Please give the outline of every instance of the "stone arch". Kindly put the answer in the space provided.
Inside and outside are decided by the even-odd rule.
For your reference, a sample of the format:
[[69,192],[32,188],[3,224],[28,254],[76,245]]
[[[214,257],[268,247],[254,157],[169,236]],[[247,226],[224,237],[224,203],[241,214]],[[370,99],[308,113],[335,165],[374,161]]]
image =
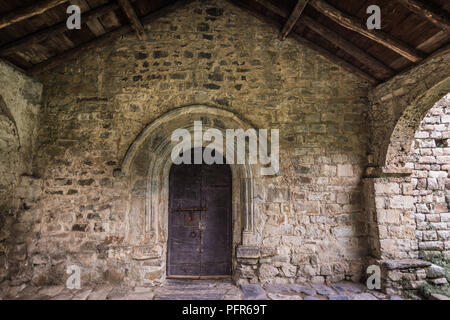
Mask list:
[[416,225],[413,216],[413,191],[411,181],[411,170],[407,165],[412,143],[417,129],[429,110],[443,97],[450,91],[450,78],[444,67],[449,55],[430,61],[403,74],[390,81],[375,88],[372,94],[372,137],[371,154],[364,181],[365,209],[371,222],[369,228],[369,240],[371,244],[372,256],[382,260],[391,259],[414,259],[418,257],[418,245],[415,233]]
[[5,207],[11,206],[13,200],[14,188],[17,178],[15,174],[19,158],[20,141],[16,124],[1,95],[0,96],[0,175],[2,178],[0,182],[0,212]]
[[449,121],[450,113],[450,91],[430,109],[416,131],[414,141],[411,145],[407,167],[412,170],[411,181],[414,199],[413,204],[413,214],[416,224],[416,236],[420,251],[426,256],[441,252],[447,255],[450,250],[445,244],[450,233],[450,227],[444,223],[450,219],[450,196],[449,179],[450,155],[447,142],[450,137],[450,126]]
[[0,94],[0,115],[2,115],[6,117],[13,123],[16,130],[17,132],[17,125],[15,121],[13,116],[12,115],[5,102],[2,96]]
[[384,163],[385,170],[391,172],[400,172],[409,171],[405,167],[408,161],[408,157],[414,137],[414,135],[421,122],[431,108],[450,91],[450,77],[448,77],[424,92],[407,105],[396,123],[389,140],[389,144],[387,147]]
[[[217,108],[203,105],[193,105],[175,109],[162,116],[147,126],[136,139],[130,147],[122,162],[121,169],[123,174],[129,185],[129,203],[127,212],[126,241],[132,246],[139,246],[151,244],[160,248],[159,253],[164,261],[163,253],[167,242],[168,204],[168,190],[169,174],[172,163],[170,155],[174,144],[171,140],[171,135],[174,130],[180,128],[186,129],[193,135],[194,121],[201,120],[203,124],[203,129],[215,128],[224,133],[226,129],[240,129],[247,130],[253,128],[250,124],[242,120],[232,112]],[[256,227],[259,216],[258,210],[254,203],[255,199],[261,198],[260,166],[247,164],[237,165],[231,164],[232,184],[233,249],[240,245],[249,246],[257,246],[261,238],[261,234]],[[217,150],[224,155],[227,147],[225,143],[224,150]],[[203,146],[207,146],[207,141]]]

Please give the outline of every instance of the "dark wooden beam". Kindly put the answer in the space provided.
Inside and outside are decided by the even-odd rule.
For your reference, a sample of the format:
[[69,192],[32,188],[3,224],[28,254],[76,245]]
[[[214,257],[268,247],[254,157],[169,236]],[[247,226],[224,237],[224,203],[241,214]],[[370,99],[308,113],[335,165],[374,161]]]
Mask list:
[[[62,33],[65,31],[67,31],[66,20],[63,21],[48,28],[41,30],[19,39],[7,44],[0,48],[0,55],[4,56],[21,50],[33,44],[41,42],[52,36]],[[88,22],[100,17],[109,12],[118,9],[119,5],[115,3],[109,3],[84,13],[82,15],[83,22]]]
[[17,9],[13,11],[0,16],[0,29],[4,28],[8,26],[39,14],[41,14],[50,9],[68,1],[69,0],[43,0],[45,1],[40,1],[30,6],[22,8]]
[[373,57],[365,51],[356,46],[352,43],[333,31],[327,28],[308,16],[303,15],[300,21],[303,24],[307,27],[344,51],[366,65],[378,74],[382,75],[382,78],[388,78],[392,76],[396,72],[377,59]]
[[448,32],[450,31],[450,21],[448,15],[449,14],[445,14],[445,10],[441,9],[441,12],[438,12],[430,6],[426,4],[421,1],[413,0],[395,0],[416,14],[428,20],[435,25],[440,28]]
[[281,32],[280,31],[279,39],[283,41],[285,40],[297,22],[305,8],[309,0],[298,0],[298,1],[295,7],[289,16]]
[[[338,65],[349,72],[367,81],[372,85],[376,85],[381,82],[376,78],[341,58],[335,55],[331,52],[324,48],[314,43],[303,37],[299,33],[292,32],[291,37],[302,44],[318,53],[329,60]],[[241,2],[234,0],[227,0],[230,2],[246,10],[250,14],[256,17],[261,20],[271,23],[275,25],[279,25],[279,23],[270,18],[266,16],[264,18],[259,14],[256,13],[252,10],[245,4]],[[281,9],[270,2],[266,0],[255,0],[260,4],[267,9],[280,16],[285,18],[290,14]]]
[[416,63],[420,61],[424,58],[425,55],[399,40],[380,30],[371,30],[367,29],[367,26],[357,19],[338,10],[323,0],[310,0],[310,5],[314,7],[318,11],[342,26],[348,29],[358,33],[368,38],[381,44],[411,61]]
[[135,30],[137,37],[141,40],[145,40],[146,38],[145,29],[130,2],[131,1],[125,0],[117,0],[118,4],[119,4],[129,20],[133,29]]
[[126,34],[132,30],[131,26],[126,25],[104,34],[92,40],[82,44],[63,53],[35,65],[31,69],[26,70],[27,74],[31,76],[37,74],[41,73],[50,69],[66,61],[77,57],[85,52],[96,48],[105,44],[109,43],[114,40],[121,36]]
[[[302,15],[299,21],[301,23],[305,26],[318,34],[350,55],[354,57],[382,76],[381,78],[390,78],[395,72],[380,61],[370,55],[347,40],[343,38],[338,34],[322,25],[308,16]],[[288,13],[286,10],[276,7],[266,0],[257,0],[260,4],[270,11],[282,17],[287,17]]]
[[[445,44],[440,48],[436,50],[431,54],[429,55],[423,60],[417,64],[409,66],[396,75],[391,78],[394,78],[398,76],[400,77],[404,75],[411,70],[427,63],[432,60],[436,58],[438,58],[447,54],[450,52],[450,44]],[[391,79],[386,80],[387,81]]]
[[[450,34],[442,30],[437,33],[430,38],[427,39],[418,45],[416,49],[427,53],[429,55],[433,53],[444,45],[449,42],[450,38]],[[406,69],[409,65],[411,63],[402,57],[399,57],[399,58],[390,63],[390,67],[399,70]],[[421,63],[426,59],[422,60]]]
[[262,6],[276,14],[282,17],[286,18],[288,15],[285,10],[282,9],[277,6],[273,5],[270,1],[264,0],[254,0]]
[[344,69],[366,80],[373,85],[377,85],[381,82],[375,78],[357,67],[342,59],[338,57],[326,49],[317,45],[296,33],[292,33],[291,36],[299,42],[313,50],[317,52],[334,63],[340,66]]
[[[31,76],[44,72],[70,60],[76,58],[90,50],[102,45],[110,43],[116,39],[134,30],[130,25],[126,25],[102,35],[88,42],[82,44],[63,53],[48,59],[26,70],[26,73]],[[144,24],[148,23],[159,17],[164,16],[189,3],[193,0],[180,0],[170,5],[150,13],[141,19]]]

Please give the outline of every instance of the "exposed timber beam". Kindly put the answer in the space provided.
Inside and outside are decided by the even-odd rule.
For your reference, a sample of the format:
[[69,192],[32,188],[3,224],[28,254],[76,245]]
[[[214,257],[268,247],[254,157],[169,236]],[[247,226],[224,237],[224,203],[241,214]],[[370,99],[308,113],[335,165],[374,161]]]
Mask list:
[[428,20],[435,25],[440,28],[446,31],[446,32],[450,32],[450,20],[448,16],[445,12],[445,10],[440,10],[443,12],[438,12],[430,6],[426,4],[421,1],[413,0],[395,0],[416,14]]
[[117,0],[118,3],[121,7],[125,14],[129,20],[132,27],[135,31],[137,36],[140,40],[144,40],[146,39],[146,35],[144,27],[131,4],[129,0]]
[[48,10],[59,5],[68,1],[69,0],[43,0],[36,3],[28,7],[20,8],[0,16],[0,29],[4,28],[8,26],[26,19],[43,13]]
[[[26,70],[26,73],[31,76],[44,72],[70,60],[78,57],[88,51],[102,45],[107,44],[118,38],[127,34],[134,30],[130,25],[126,25],[104,34],[88,42],[82,44],[67,51],[41,62]],[[159,17],[163,16],[191,2],[193,0],[182,0],[150,13],[142,18],[142,22],[144,25]]]
[[340,25],[348,29],[358,33],[368,38],[381,44],[411,61],[416,63],[424,59],[424,55],[413,48],[383,31],[379,30],[369,30],[366,25],[357,19],[338,10],[323,0],[310,0],[309,4],[321,13],[334,21]]
[[315,20],[309,17],[310,16],[303,15],[300,22],[310,29],[324,38],[358,60],[366,65],[378,74],[382,74],[384,78],[389,78],[396,72],[377,59],[373,57],[365,51],[356,46],[351,42],[343,38],[338,34],[322,25]]
[[447,54],[450,53],[450,44],[445,44],[440,48],[434,51],[433,53],[429,55],[423,60],[419,63],[414,65],[412,65],[405,69],[401,71],[401,72],[394,76],[395,77],[399,76],[400,77],[405,74],[409,71],[420,66],[425,64],[434,59],[438,58]]
[[[382,75],[382,78],[389,78],[396,72],[381,62],[353,44],[349,41],[343,38],[338,34],[322,25],[308,16],[302,15],[299,21],[301,23],[305,26],[321,36],[361,62],[365,64],[374,71]],[[258,0],[258,2],[270,11],[282,17],[287,17],[288,13],[287,11],[274,6],[269,2],[265,0]]]
[[37,74],[41,73],[50,69],[66,61],[74,58],[79,56],[87,51],[91,50],[108,43],[112,41],[121,36],[126,34],[132,30],[131,26],[126,25],[104,34],[92,40],[82,44],[63,53],[54,57],[48,59],[42,62],[35,65],[29,69],[26,70],[27,74],[31,76]]
[[288,13],[283,9],[282,9],[277,6],[273,5],[270,1],[264,0],[254,0],[262,6],[276,14],[282,17],[286,18],[288,17]]
[[303,12],[309,0],[298,0],[298,1],[295,7],[289,16],[281,32],[280,31],[279,39],[284,41],[295,25]]
[[[0,48],[0,55],[4,56],[21,50],[33,44],[41,42],[48,38],[58,34],[62,33],[67,30],[66,21],[64,21],[54,25],[50,27],[36,32],[7,44]],[[82,14],[83,22],[88,22],[94,19],[98,18],[107,13],[114,10],[118,9],[119,5],[115,3],[110,3],[99,7]]]
[[340,66],[344,69],[366,80],[373,85],[377,85],[381,82],[375,78],[357,67],[342,59],[332,53],[326,49],[317,45],[296,33],[292,33],[291,36],[304,45],[317,52],[321,55],[330,60],[334,63]]
[[[324,57],[351,73],[367,81],[372,85],[376,85],[380,83],[380,81],[371,75],[363,71],[362,70],[334,54],[326,49],[320,46],[315,44],[307,39],[303,37],[298,33],[292,32],[290,36],[307,47],[315,51]],[[273,5],[272,3],[266,0],[256,0],[258,3],[270,11],[282,17],[287,18],[289,15],[289,13],[278,7]],[[230,2],[246,10],[250,14],[258,18],[258,19],[271,22],[272,24],[279,25],[279,22],[266,16],[264,17],[261,15],[254,12],[248,7],[241,2],[233,0],[227,0]]]

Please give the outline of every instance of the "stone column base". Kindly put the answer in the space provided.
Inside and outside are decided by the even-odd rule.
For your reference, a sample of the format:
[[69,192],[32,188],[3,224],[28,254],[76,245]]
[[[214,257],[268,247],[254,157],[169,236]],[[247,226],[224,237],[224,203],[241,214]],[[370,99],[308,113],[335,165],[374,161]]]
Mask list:
[[424,260],[410,259],[406,259],[404,260],[387,260],[381,261],[382,285],[382,291],[389,295],[401,295],[405,290],[417,292],[420,288],[422,286],[428,283],[438,285],[447,284],[447,282],[444,269],[429,262]]
[[260,248],[261,247],[257,246],[240,245],[236,247],[236,262],[237,264],[233,279],[236,284],[249,282],[254,283],[258,282],[258,278],[257,274],[260,255]]

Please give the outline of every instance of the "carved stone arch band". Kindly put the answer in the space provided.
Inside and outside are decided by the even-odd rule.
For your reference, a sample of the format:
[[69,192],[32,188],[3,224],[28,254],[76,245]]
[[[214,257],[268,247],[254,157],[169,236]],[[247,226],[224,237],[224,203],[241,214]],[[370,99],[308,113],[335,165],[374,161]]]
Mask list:
[[[212,128],[220,130],[225,138],[225,129],[240,129],[247,130],[253,127],[243,121],[233,113],[222,109],[201,105],[193,105],[172,110],[151,123],[140,134],[130,147],[122,163],[122,171],[129,184],[130,201],[127,216],[127,230],[126,241],[133,245],[138,245],[154,243],[163,243],[167,241],[168,220],[169,174],[172,163],[171,156],[172,148],[176,143],[171,141],[172,132],[177,129],[187,129],[192,135],[194,130],[194,121],[202,121],[203,129]],[[254,204],[255,196],[255,190],[259,190],[260,170],[259,165],[244,164],[240,165],[231,164],[232,178],[233,244],[237,245],[241,244],[246,246],[257,245],[259,236],[255,226],[258,214]],[[227,150],[217,150],[223,154]],[[205,147],[209,142],[203,143]]]

